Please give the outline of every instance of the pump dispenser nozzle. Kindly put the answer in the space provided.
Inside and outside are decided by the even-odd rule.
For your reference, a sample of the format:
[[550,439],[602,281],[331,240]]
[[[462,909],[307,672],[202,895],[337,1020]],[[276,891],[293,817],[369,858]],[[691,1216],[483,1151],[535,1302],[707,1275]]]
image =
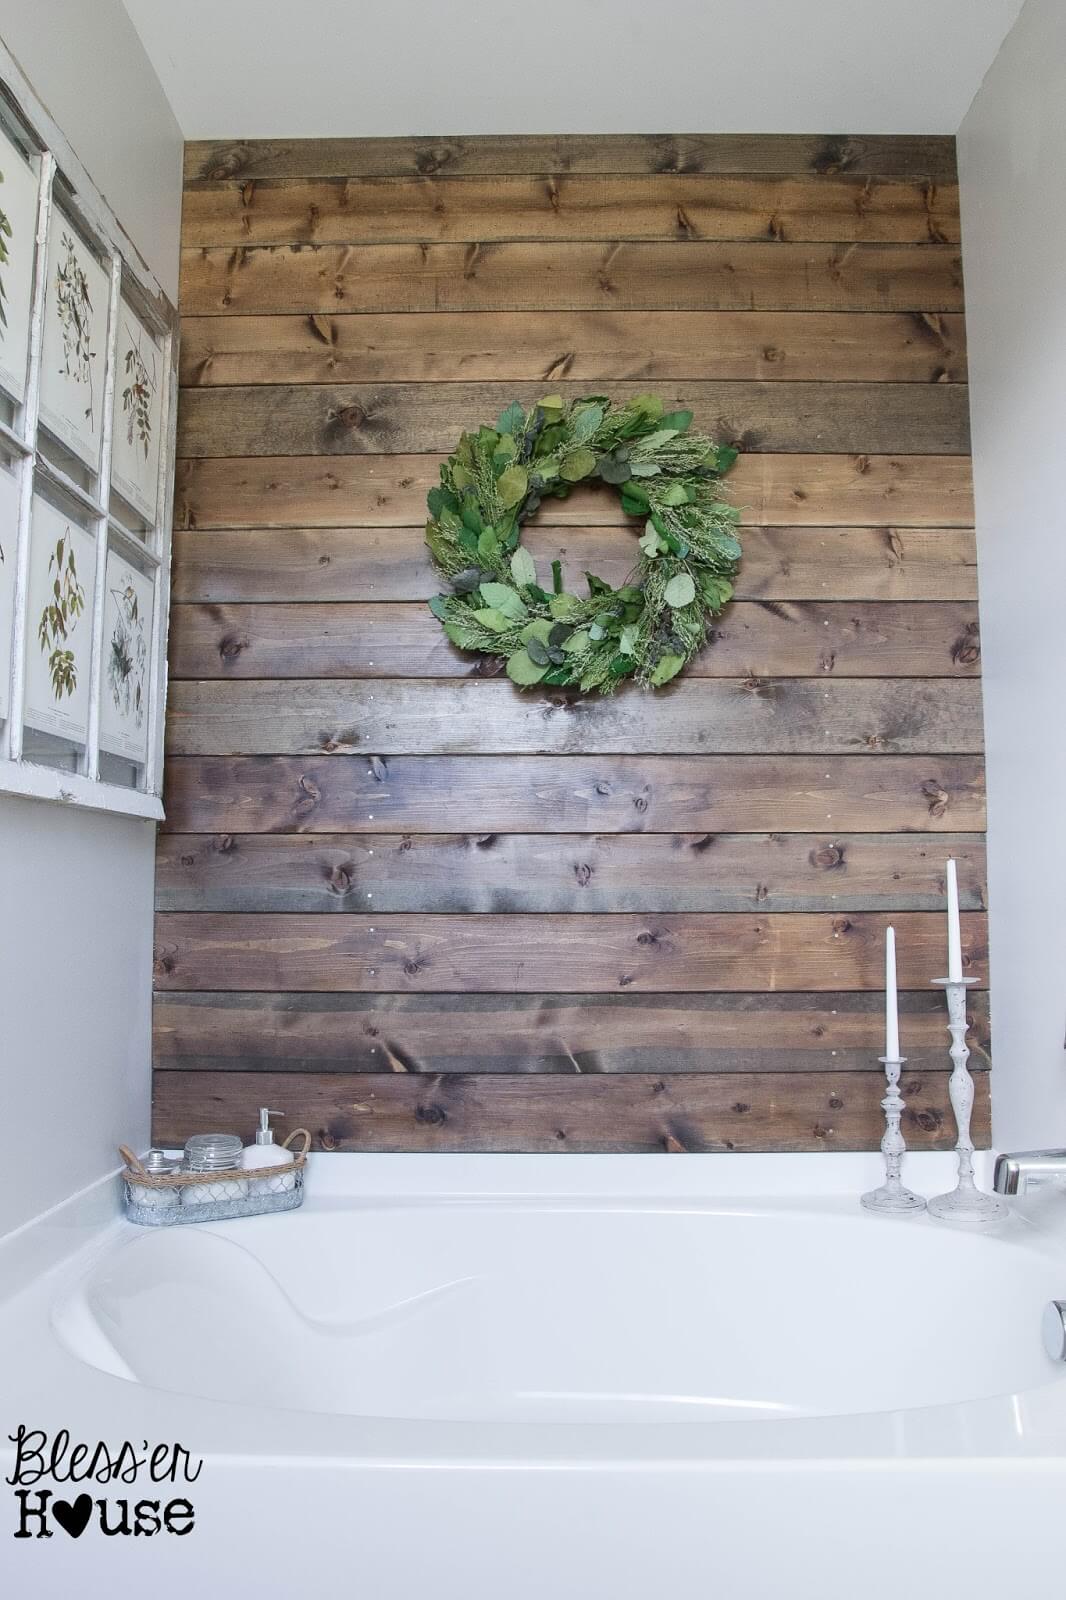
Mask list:
[[264,1108],[259,1108],[259,1126],[256,1132],[255,1139],[256,1145],[274,1145],[274,1134],[269,1122],[271,1116],[284,1116],[285,1113]]

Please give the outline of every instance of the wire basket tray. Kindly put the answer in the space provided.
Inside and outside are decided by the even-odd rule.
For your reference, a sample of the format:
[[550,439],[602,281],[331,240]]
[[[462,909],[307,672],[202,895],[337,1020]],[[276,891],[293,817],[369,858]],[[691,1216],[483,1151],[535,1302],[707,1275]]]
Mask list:
[[291,1165],[203,1172],[149,1173],[131,1150],[124,1146],[118,1147],[126,1165],[122,1173],[127,1219],[136,1224],[155,1227],[228,1220],[250,1216],[291,1211],[300,1207],[304,1201],[307,1157],[311,1135],[306,1129],[299,1129],[290,1134],[281,1147],[288,1150],[294,1140],[303,1138],[302,1148],[295,1153]]

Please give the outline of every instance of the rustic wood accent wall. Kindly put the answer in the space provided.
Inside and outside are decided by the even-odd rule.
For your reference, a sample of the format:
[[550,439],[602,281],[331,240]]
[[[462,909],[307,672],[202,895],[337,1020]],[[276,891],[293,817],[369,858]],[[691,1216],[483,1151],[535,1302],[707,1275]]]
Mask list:
[[[943,859],[959,857],[967,971],[986,978],[981,710],[957,192],[950,139],[604,138],[298,142],[188,147],[166,827],[159,844],[155,1137],[170,1140],[213,1125],[249,1128],[254,1106],[279,1105],[325,1149],[633,1151],[874,1148],[880,1135],[882,934],[888,920],[898,928],[910,1145],[950,1146],[943,998],[927,984],[944,969]],[[547,391],[625,395],[650,388],[744,450],[732,479],[746,546],[738,596],[701,661],[666,692],[581,702],[565,691],[522,693],[451,648],[423,602],[438,587],[422,544],[425,494],[460,430]],[[619,580],[633,560],[634,538],[611,491],[586,491],[546,508],[526,539],[535,557]],[[987,1067],[987,1005],[980,989],[972,997],[974,1066]],[[975,1136],[988,1139],[987,1075],[979,1070]]]

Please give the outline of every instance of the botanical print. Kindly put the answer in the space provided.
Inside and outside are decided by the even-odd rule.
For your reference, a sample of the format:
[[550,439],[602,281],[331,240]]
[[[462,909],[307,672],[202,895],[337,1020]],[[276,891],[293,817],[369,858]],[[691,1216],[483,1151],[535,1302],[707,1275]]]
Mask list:
[[88,274],[80,259],[72,235],[64,233],[61,238],[61,257],[56,270],[56,307],[60,325],[63,347],[63,374],[78,384],[84,384],[86,389],[86,403],[84,415],[92,428],[94,403],[93,390],[93,360],[96,353],[93,347],[94,311],[90,295]]
[[73,694],[77,686],[77,662],[73,651],[67,647],[68,639],[84,609],[86,591],[78,578],[73,538],[69,526],[57,541],[54,551],[49,555],[48,572],[52,590],[42,610],[37,627],[38,640],[41,650],[47,654],[49,671],[56,701]]
[[104,682],[101,699],[100,741],[103,749],[142,763],[147,753],[147,724],[153,595],[153,581],[112,550],[107,557],[104,627]]
[[84,743],[88,720],[91,641],[96,546],[94,537],[48,502],[36,495],[32,509],[28,606],[28,636],[25,643],[26,685],[25,719],[28,726]]
[[5,720],[9,713],[9,701],[12,645],[18,505],[18,479],[10,464],[0,463],[0,721]]
[[147,524],[154,520],[157,507],[161,397],[162,352],[155,339],[124,299],[121,303],[120,333],[118,349],[119,379],[115,387],[111,480],[118,493]]
[[36,175],[5,132],[0,127],[0,387],[19,403],[24,399],[30,328],[38,187]]
[[60,211],[56,211],[51,218],[48,248],[48,290],[46,298],[41,378],[40,416],[46,428],[93,470],[98,467],[102,429],[102,407],[109,291],[109,276]]
[[154,351],[151,355],[151,370],[147,364],[140,346],[139,334],[127,327],[126,334],[128,342],[124,362],[127,385],[122,392],[123,409],[127,419],[126,436],[128,445],[133,446],[135,431],[144,453],[145,461],[149,459],[152,430],[151,404],[156,388],[156,367]]

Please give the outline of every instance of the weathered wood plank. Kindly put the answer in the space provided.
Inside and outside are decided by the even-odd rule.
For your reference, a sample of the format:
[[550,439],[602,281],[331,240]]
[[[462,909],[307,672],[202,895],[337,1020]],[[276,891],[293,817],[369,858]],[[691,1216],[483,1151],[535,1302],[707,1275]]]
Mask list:
[[[880,1081],[873,1073],[798,1073],[784,1094],[777,1075],[712,1074],[604,1076],[444,1075],[430,1079],[411,1075],[170,1072],[155,1074],[152,1137],[157,1144],[178,1145],[191,1133],[233,1126],[251,1131],[247,1106],[284,1099],[289,1114],[281,1130],[306,1125],[313,1133],[313,1148],[329,1150],[644,1152],[877,1149],[883,1128]],[[907,1103],[903,1131],[911,1149],[951,1149],[955,1138],[945,1072],[908,1073],[902,1084]],[[976,1145],[987,1146],[990,1136],[988,1076],[977,1076],[972,1133]]]
[[[417,454],[396,456],[250,457],[180,460],[177,472],[175,518],[178,527],[411,527],[425,522],[425,494],[439,479],[441,456]],[[971,463],[967,457],[919,455],[780,455],[755,453],[741,456],[727,479],[728,492],[740,508],[744,525],[973,527]],[[552,522],[560,526],[635,526],[621,510],[618,496],[602,486],[579,490],[551,507]]]
[[374,834],[359,838],[346,835],[161,834],[156,861],[156,906],[160,911],[450,913],[770,912],[936,910],[944,906],[946,856],[958,861],[961,905],[982,910],[985,903],[985,851],[981,836],[898,834],[643,834]]
[[[382,529],[178,530],[174,538],[173,596],[175,604],[239,602],[339,602],[424,600],[439,591],[440,579],[425,548],[423,527]],[[845,528],[748,528],[743,537],[744,555],[737,581],[738,601],[975,601],[978,593],[974,534],[970,529]],[[562,559],[565,584],[576,592],[588,567],[619,587],[633,567],[633,530],[553,527],[538,518],[523,529],[523,543],[540,564]]]
[[[178,450],[184,457],[396,455],[426,451],[447,453],[455,448],[463,428],[491,421],[515,398],[529,410],[541,395],[543,384],[425,384],[262,386],[184,390],[178,420]],[[718,440],[755,452],[852,453],[861,450],[884,453],[962,455],[970,449],[967,387],[956,384],[701,382],[662,389],[663,403],[671,410],[687,407],[695,412],[698,427]],[[618,404],[647,389],[646,383],[613,385],[612,397]],[[568,382],[552,385],[566,399],[578,399],[587,386]]]
[[979,757],[650,757],[463,758],[422,756],[391,758],[334,755],[309,757],[173,758],[166,764],[166,828],[181,832],[347,834],[364,836],[385,830],[435,833],[458,826],[474,832],[608,833],[651,832],[817,832],[830,823],[841,833],[899,831],[943,833],[980,831],[985,821],[983,763]]
[[982,750],[980,682],[933,679],[680,679],[653,698],[629,687],[608,698],[577,697],[567,690],[520,692],[507,680],[303,680],[187,681],[172,683],[168,703],[168,748],[170,755],[413,754],[625,754],[637,749],[654,754],[968,754]]
[[[484,657],[456,650],[426,606],[419,604],[281,604],[175,606],[170,622],[171,679],[472,677],[498,670]],[[840,675],[886,677],[970,676],[979,672],[980,646],[976,604],[735,603],[716,621],[709,646],[687,668],[689,677]]]
[[[884,1021],[883,995],[860,991],[819,994],[635,995],[366,995],[297,993],[162,993],[155,998],[154,1035],[158,1070],[402,1073],[695,1073],[859,1071],[880,1076]],[[942,994],[932,991],[901,991],[899,1005],[909,1075],[945,1068],[945,1014]],[[969,991],[971,1070],[988,1068],[988,995]]]
[[479,175],[405,178],[256,179],[201,184],[185,193],[182,218],[182,241],[185,248],[241,245],[604,239],[835,242],[959,243],[958,185],[894,180],[869,181],[861,176],[827,176],[815,184],[806,176],[744,176],[686,173],[602,175],[544,173],[485,177]]
[[630,379],[644,382],[741,379],[841,381],[966,382],[965,319],[950,314],[606,311],[555,313],[549,321],[533,313],[505,312],[432,313],[183,317],[180,356],[181,383],[187,386],[376,382],[535,381],[551,384],[564,377],[586,385]]
[[[591,992],[664,992],[809,991],[875,989],[883,985],[885,927],[890,914],[897,932],[900,987],[920,988],[944,966],[945,934],[943,913],[734,914],[495,915],[158,913],[156,920],[155,980],[158,990],[292,990],[372,993],[434,992],[530,993],[579,989]],[[986,917],[970,911],[961,916],[965,974],[986,981]]]
[[184,314],[207,316],[272,312],[539,311],[608,309],[959,312],[962,307],[962,269],[958,247],[947,245],[722,243],[693,240],[684,245],[640,242],[269,246],[182,250],[180,298]]
[[952,136],[721,134],[534,135],[319,138],[294,140],[188,141],[185,146],[186,189],[221,180],[523,174],[534,173],[649,174],[802,174],[815,179],[840,173],[954,183],[956,177],[955,142]]

